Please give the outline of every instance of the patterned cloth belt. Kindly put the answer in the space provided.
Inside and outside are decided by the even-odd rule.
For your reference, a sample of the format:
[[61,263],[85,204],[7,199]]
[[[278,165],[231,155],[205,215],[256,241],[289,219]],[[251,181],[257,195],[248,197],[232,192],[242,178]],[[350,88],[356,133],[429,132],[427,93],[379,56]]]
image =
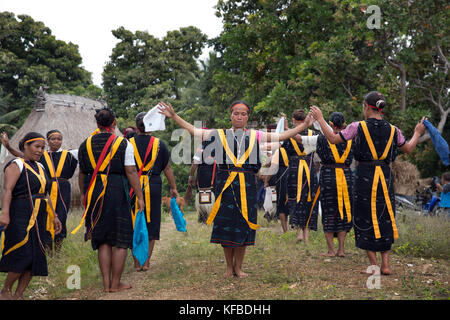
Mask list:
[[383,160],[372,160],[370,161],[360,161],[357,163],[367,166],[378,166],[389,165]]
[[332,168],[341,168],[346,169],[350,168],[350,166],[343,164],[336,164],[338,163],[331,164],[321,163],[322,166]]

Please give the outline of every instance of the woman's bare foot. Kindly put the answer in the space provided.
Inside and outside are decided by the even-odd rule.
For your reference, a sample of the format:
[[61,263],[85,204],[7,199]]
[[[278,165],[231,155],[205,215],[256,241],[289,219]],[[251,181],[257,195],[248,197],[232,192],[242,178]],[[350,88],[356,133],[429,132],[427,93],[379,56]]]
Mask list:
[[241,278],[247,278],[248,276],[248,274],[239,269],[240,270],[234,270],[234,272],[236,276],[236,277]]
[[380,271],[382,275],[390,275],[391,273],[390,269],[391,268],[382,266]]
[[335,253],[333,252],[328,251],[328,252],[320,254],[323,256],[330,257],[334,257],[335,255]]
[[147,271],[149,270],[149,265],[147,264],[148,265],[144,264],[143,268],[142,266],[142,271],[146,272]]
[[377,273],[377,269],[379,270],[377,265],[371,265],[360,271],[361,274],[368,274],[373,275]]
[[117,292],[127,290],[132,288],[133,287],[129,284],[119,283],[119,286],[116,288],[110,288],[110,291],[108,292]]
[[343,252],[338,251],[337,256],[340,257],[345,257],[345,253],[342,251]]
[[234,274],[233,269],[231,268],[227,268],[225,273],[223,275],[224,278],[229,278],[233,276]]

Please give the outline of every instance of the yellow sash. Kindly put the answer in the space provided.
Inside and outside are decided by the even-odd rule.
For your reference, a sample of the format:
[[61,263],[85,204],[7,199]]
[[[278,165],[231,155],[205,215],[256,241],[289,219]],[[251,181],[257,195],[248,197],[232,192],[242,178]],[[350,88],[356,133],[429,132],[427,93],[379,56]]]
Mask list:
[[[67,150],[63,150],[57,167],[56,172],[49,154],[47,151],[44,151],[44,158],[47,164],[48,169],[49,167],[50,177],[54,179],[52,179],[50,196],[51,203],[56,211],[56,207],[58,198],[58,183],[55,178],[59,178],[63,169],[68,152]],[[50,204],[47,204],[47,231],[49,231],[53,240],[55,233],[53,223],[54,215],[53,211],[50,206]]]
[[[350,222],[351,220],[351,209],[350,200],[347,183],[344,172],[343,168],[335,168],[336,182],[337,191],[338,207],[341,219],[342,221],[344,218],[343,214],[344,204],[346,211],[347,217],[347,221]],[[347,141],[347,146],[342,156],[340,156],[337,150],[336,145],[332,144],[328,141],[331,150],[336,164],[344,164],[346,160],[351,149],[352,140]]]
[[[243,217],[251,229],[256,230],[260,226],[253,223],[248,220],[248,213],[246,192],[245,181],[245,176],[243,172],[231,172],[221,192],[217,198],[215,202],[207,220],[207,224],[210,225],[213,221],[218,211],[220,206],[223,193],[231,184],[238,174],[239,177],[241,208],[241,212]],[[235,155],[229,148],[227,140],[225,136],[224,130],[218,129],[218,134],[227,155],[232,160],[235,167],[241,168],[242,166],[249,156],[255,144],[256,138],[256,130],[250,130],[250,140],[248,148],[240,159],[236,159]]]
[[[46,202],[46,199],[36,198],[33,205],[33,209],[26,231],[26,235],[24,239],[16,244],[10,248],[3,254],[4,256],[13,251],[19,248],[24,245],[28,241],[29,237],[29,232],[34,225],[35,225],[40,206],[42,200]],[[21,158],[18,158],[23,162],[24,166],[24,170],[27,170],[31,172],[38,178],[40,182],[40,186],[39,193],[44,194],[45,192],[46,180],[44,171],[40,165],[38,165],[39,174]],[[4,238],[2,244],[2,252],[4,248]],[[54,231],[54,226],[52,226],[52,227]],[[53,220],[52,223],[53,225]]]
[[279,149],[281,153],[282,157],[285,167],[288,167],[289,165],[289,158],[288,158],[286,150],[283,148],[279,148]]
[[[97,198],[92,208],[95,208],[98,202],[104,195],[106,191],[107,185],[107,175],[99,173],[94,177],[91,187],[87,191],[86,207],[79,225],[70,233],[75,234],[82,227],[85,220],[86,215],[91,206],[92,199],[92,195],[97,181],[97,177],[100,176],[101,181],[102,185],[102,190],[100,194]],[[111,148],[109,152],[105,157],[100,167],[99,172],[101,172],[105,170],[110,161],[114,156],[118,149],[123,138],[117,137]],[[94,171],[97,165],[93,154],[91,142],[92,136],[86,140],[86,147],[89,159]],[[93,222],[91,220],[91,225]]]
[[[389,196],[388,190],[385,177],[380,165],[376,165],[375,168],[371,197],[371,207],[372,221],[374,229],[375,237],[376,239],[381,238],[376,212],[376,202],[377,190],[379,181],[381,181],[384,196],[390,217],[392,224],[394,239],[398,239],[398,230],[396,224],[391,202]],[[383,160],[386,158],[392,144],[395,131],[395,127],[391,125],[391,131],[389,139],[382,156],[378,158],[376,150],[372,140],[365,121],[360,121],[361,125],[368,144],[373,158],[375,160]]]
[[[147,223],[150,223],[150,215],[151,205],[149,181],[149,176],[146,174],[142,174],[140,177],[140,181],[141,187],[146,195],[144,195],[145,203],[146,215]],[[152,152],[150,160],[144,168],[143,171],[147,172],[151,170],[156,160],[159,146],[159,139],[155,137],[152,148]],[[139,169],[142,165],[142,160],[139,153],[134,137],[129,140],[132,145],[133,145],[134,149],[134,154],[136,163]],[[138,210],[137,197],[136,197],[134,213],[132,209],[132,213],[133,229]]]
[[[300,201],[302,189],[302,183],[303,171],[305,171],[306,176],[308,184],[308,196],[307,201],[310,202],[311,200],[311,193],[310,176],[310,172],[308,164],[304,159],[299,159],[297,183],[297,195],[296,197],[297,203]],[[306,154],[307,153],[301,151],[295,139],[291,138],[290,139],[290,140],[298,156],[305,156]],[[312,136],[312,130],[308,130],[308,136]]]
[[312,215],[312,213],[319,197],[321,191],[320,190],[320,186],[319,186],[316,193],[311,207],[309,216],[306,224],[306,228],[308,228],[310,219]]

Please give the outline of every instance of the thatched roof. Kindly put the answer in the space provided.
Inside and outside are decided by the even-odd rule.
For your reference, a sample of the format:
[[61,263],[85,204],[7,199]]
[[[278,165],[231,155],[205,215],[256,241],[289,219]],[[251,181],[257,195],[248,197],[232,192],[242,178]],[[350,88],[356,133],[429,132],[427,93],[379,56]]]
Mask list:
[[[18,143],[26,133],[33,131],[45,135],[49,130],[56,129],[60,130],[63,135],[62,149],[78,149],[80,145],[97,127],[94,116],[95,110],[104,107],[107,103],[78,96],[63,94],[48,94],[40,89],[36,99],[35,105],[22,127],[10,138],[10,145],[14,148],[18,149]],[[79,200],[79,192],[77,176],[78,170],[71,180],[72,190],[72,200],[73,204],[77,205]],[[3,166],[14,157],[10,154],[4,159],[0,159],[0,172],[0,180],[3,184]],[[117,129],[116,134],[121,135]]]

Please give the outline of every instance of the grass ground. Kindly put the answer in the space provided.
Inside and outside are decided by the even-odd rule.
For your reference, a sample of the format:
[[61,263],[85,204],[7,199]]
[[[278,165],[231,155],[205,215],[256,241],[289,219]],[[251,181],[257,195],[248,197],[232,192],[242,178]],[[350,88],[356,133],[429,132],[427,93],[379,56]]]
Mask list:
[[[77,235],[68,235],[59,254],[48,258],[49,277],[35,277],[25,293],[26,299],[50,300],[58,299],[93,300],[123,299],[136,300],[173,300],[182,299],[205,300],[257,300],[272,299],[293,300],[304,299],[309,300],[336,299],[340,300],[429,299],[436,300],[449,299],[449,265],[450,252],[449,221],[433,218],[417,217],[413,212],[399,213],[398,220],[400,238],[394,245],[391,257],[392,275],[380,277],[380,289],[367,289],[368,276],[359,272],[369,266],[365,252],[355,248],[353,230],[348,234],[346,240],[346,257],[325,257],[320,254],[326,252],[326,244],[320,223],[317,231],[311,233],[309,246],[297,241],[295,229],[282,234],[279,222],[267,222],[260,211],[259,222],[262,226],[257,232],[256,245],[247,249],[243,270],[250,275],[247,279],[224,279],[225,264],[222,247],[209,243],[211,227],[198,224],[195,211],[185,209],[188,233],[177,232],[172,219],[164,213],[161,228],[161,239],[156,244],[148,272],[134,272],[131,255],[129,253],[123,280],[132,284],[133,289],[113,294],[103,293],[96,253],[90,248],[90,242],[83,242],[81,230]],[[73,273],[69,266],[78,266],[81,273],[80,289],[69,289],[66,284]],[[69,232],[77,224],[81,213],[75,211],[68,220]],[[5,279],[2,273],[0,281]]]

